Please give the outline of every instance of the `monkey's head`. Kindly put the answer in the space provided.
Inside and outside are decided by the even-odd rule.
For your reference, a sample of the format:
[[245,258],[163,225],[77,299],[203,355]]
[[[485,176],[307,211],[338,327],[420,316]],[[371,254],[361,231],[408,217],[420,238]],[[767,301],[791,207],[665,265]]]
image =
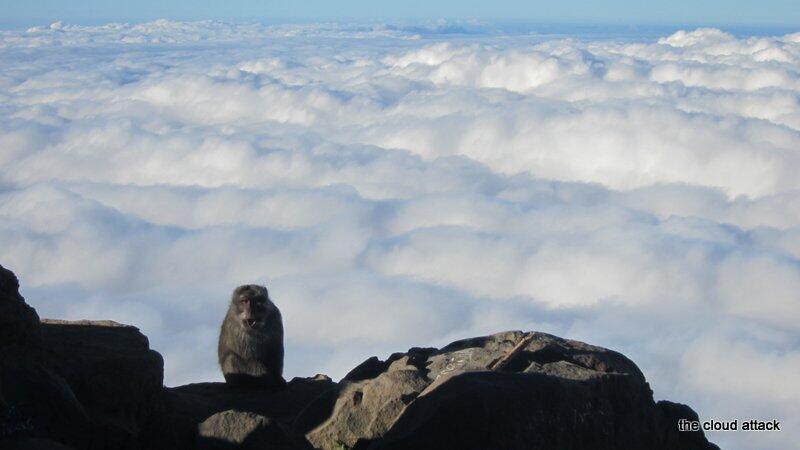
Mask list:
[[269,298],[267,289],[265,287],[256,285],[243,285],[234,290],[231,301],[231,310],[244,328],[248,330],[256,330],[263,329],[269,316],[274,308]]

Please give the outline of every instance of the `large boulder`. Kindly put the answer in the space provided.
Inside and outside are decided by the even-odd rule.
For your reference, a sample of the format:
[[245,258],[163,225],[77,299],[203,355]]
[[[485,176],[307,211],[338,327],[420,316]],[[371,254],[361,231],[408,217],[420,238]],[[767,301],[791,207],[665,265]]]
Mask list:
[[386,361],[370,358],[350,372],[338,385],[307,406],[297,417],[295,425],[315,447],[329,450],[345,448],[358,449],[495,448],[512,449],[713,449],[701,433],[678,433],[677,420],[692,411],[654,403],[650,389],[638,367],[623,355],[610,350],[541,333],[513,331],[455,342],[439,350],[414,348],[405,354],[394,354]]
[[81,321],[77,322],[40,320],[35,310],[26,304],[19,292],[17,276],[0,266],[0,440],[3,446],[56,446],[53,442],[77,448],[130,449],[141,448],[141,432],[152,416],[162,391],[163,363],[159,354],[149,349],[147,339],[136,328],[105,321]]
[[65,379],[79,401],[106,436],[105,440],[119,448],[137,447],[143,430],[155,411],[160,397],[163,385],[163,360],[160,354],[150,349],[148,340],[137,328],[110,321],[69,321],[43,319],[42,324],[42,334],[48,360],[52,370]]
[[554,449],[693,449],[711,448],[705,445],[689,447],[680,439],[665,439],[664,433],[672,428],[674,436],[678,436],[677,426],[671,427],[664,422],[646,387],[627,376],[611,375],[587,381],[578,381],[538,373],[470,372],[456,376],[422,396],[412,403],[382,440],[370,445],[371,449],[449,448],[470,449],[494,448],[539,450]]

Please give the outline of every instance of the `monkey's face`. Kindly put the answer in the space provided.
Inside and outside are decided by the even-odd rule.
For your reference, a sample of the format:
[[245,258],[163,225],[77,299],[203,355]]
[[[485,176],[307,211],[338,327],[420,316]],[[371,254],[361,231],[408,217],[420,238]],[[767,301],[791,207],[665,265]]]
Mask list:
[[244,328],[250,330],[258,330],[264,328],[269,312],[269,308],[270,304],[266,290],[262,288],[260,289],[244,289],[234,294],[233,303],[237,316]]

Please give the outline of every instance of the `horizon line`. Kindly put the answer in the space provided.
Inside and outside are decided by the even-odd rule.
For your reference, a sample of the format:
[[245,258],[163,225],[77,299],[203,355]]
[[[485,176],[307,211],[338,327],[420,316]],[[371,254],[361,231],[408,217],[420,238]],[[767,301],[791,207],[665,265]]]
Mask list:
[[478,28],[511,26],[516,27],[608,27],[621,32],[626,28],[632,28],[632,32],[639,28],[712,28],[723,29],[782,30],[792,30],[800,33],[800,24],[725,22],[708,22],[696,21],[674,22],[633,22],[565,20],[505,19],[450,18],[446,17],[412,18],[292,18],[284,17],[276,18],[243,16],[239,17],[211,18],[212,17],[178,18],[162,16],[133,18],[112,17],[104,18],[46,18],[0,19],[0,30],[9,31],[22,31],[34,26],[47,26],[60,22],[65,25],[92,26],[111,24],[141,24],[155,22],[161,20],[184,23],[217,22],[232,24],[295,25],[328,24],[430,26],[443,21],[442,26],[469,26]]

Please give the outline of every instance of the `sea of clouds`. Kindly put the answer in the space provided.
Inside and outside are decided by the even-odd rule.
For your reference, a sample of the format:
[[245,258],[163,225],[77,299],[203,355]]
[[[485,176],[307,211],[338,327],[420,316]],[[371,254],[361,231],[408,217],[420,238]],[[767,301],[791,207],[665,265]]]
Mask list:
[[214,345],[230,291],[240,283],[266,283],[286,322],[287,377],[327,373],[337,378],[366,357],[509,329],[538,330],[613,348],[638,362],[658,398],[690,403],[703,419],[776,418],[784,424],[780,433],[712,434],[725,449],[791,448],[800,437],[800,103],[800,33],[769,37],[733,35],[716,29],[685,30],[657,37],[485,32],[480,26],[265,25],[161,22],[78,26],[59,24],[0,34],[0,262],[19,274],[26,298],[44,317],[108,319],[138,325],[165,359],[167,385],[219,379]]

